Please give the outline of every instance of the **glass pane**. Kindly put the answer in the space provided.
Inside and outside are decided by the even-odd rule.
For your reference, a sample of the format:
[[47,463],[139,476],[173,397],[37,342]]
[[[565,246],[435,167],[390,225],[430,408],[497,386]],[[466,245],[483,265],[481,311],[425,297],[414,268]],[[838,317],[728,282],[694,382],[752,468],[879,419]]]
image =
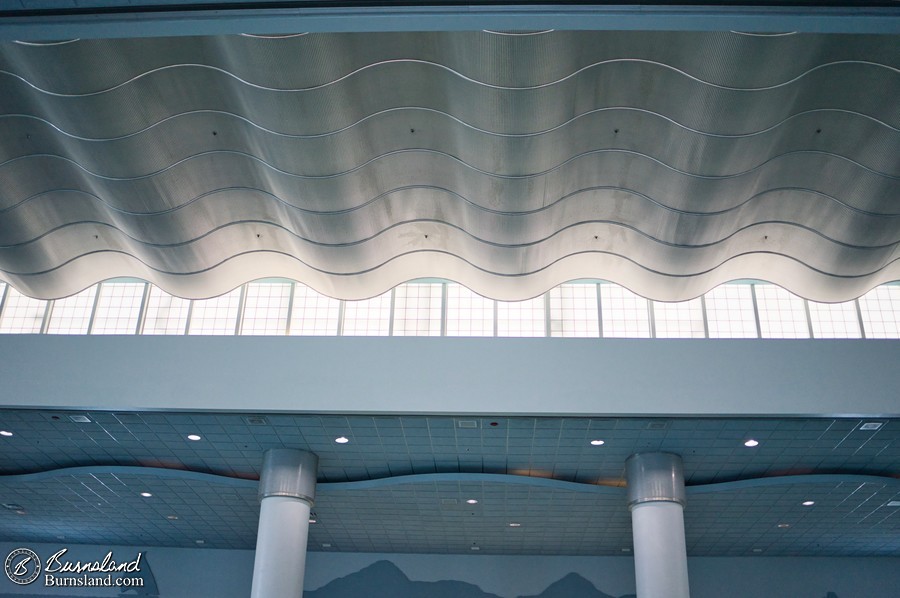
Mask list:
[[48,328],[48,333],[55,334],[87,334],[91,313],[93,309],[97,286],[93,286],[77,294],[55,301],[52,308]]
[[599,337],[599,319],[597,305],[597,289],[596,284],[564,284],[549,291],[550,301],[550,316],[551,336],[558,337]]
[[242,335],[284,335],[286,332],[288,312],[291,292],[291,283],[283,282],[272,283],[266,282],[254,282],[247,285],[246,296],[241,331]]
[[105,282],[100,287],[100,293],[93,325],[91,329],[91,334],[135,334],[140,314],[141,304],[145,287],[144,283]]
[[203,300],[194,300],[191,315],[188,333],[192,335],[235,335],[241,292],[241,288],[239,287],[228,293],[214,298]]
[[895,339],[900,338],[900,285],[883,285],[874,289],[859,299],[863,322],[867,338],[890,338]]
[[708,325],[710,338],[757,338],[757,330],[751,288],[750,284],[723,284],[709,291],[705,296]]
[[543,295],[529,300],[517,302],[497,301],[497,335],[501,337],[541,337],[546,335],[545,305]]
[[361,336],[385,336],[389,334],[390,320],[391,292],[366,300],[345,302],[343,335],[348,336],[356,335]]
[[0,333],[14,333],[18,334],[40,333],[48,301],[33,299],[20,293],[10,286],[7,291],[7,295],[2,314],[0,314]]
[[478,337],[494,335],[494,301],[483,297],[457,283],[447,283],[447,328],[446,335],[451,336],[469,336]]
[[191,301],[170,295],[158,287],[151,286],[143,330],[143,334],[154,335],[175,335],[184,334]]
[[305,285],[297,283],[295,287],[292,313],[290,335],[305,335],[332,336],[337,335],[340,301],[326,296]]
[[675,303],[653,302],[656,333],[656,338],[705,338],[702,305],[700,298]]
[[618,285],[610,283],[601,283],[600,288],[600,294],[603,337],[650,338],[650,331],[649,308],[647,300]]
[[436,283],[424,284],[412,283],[398,286],[395,290],[394,309],[394,320],[393,335],[398,336],[439,336],[441,332],[441,314],[442,284]]
[[810,301],[808,303],[814,338],[862,338],[855,301],[833,304],[818,303]]
[[755,288],[759,313],[761,333],[763,338],[810,338],[809,329],[803,299],[775,285],[769,284],[754,284]]

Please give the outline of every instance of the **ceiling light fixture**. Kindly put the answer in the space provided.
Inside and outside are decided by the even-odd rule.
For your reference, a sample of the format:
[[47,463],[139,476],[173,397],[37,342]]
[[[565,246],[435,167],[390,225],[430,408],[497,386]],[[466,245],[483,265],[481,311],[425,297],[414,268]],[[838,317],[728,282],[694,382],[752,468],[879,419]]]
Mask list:
[[5,430],[0,430],[0,436],[9,437],[13,436],[13,433]]
[[468,502],[466,503],[473,505],[478,503],[479,501],[475,499],[469,499],[465,501]]
[[512,522],[508,524],[510,528],[511,527],[515,527],[513,528],[520,527],[521,527],[521,523],[513,522]]
[[476,546],[472,546],[471,545],[470,550],[475,551],[479,551],[480,549],[480,547]]
[[167,515],[166,518],[168,520],[173,520],[171,521],[177,520],[180,518],[176,515]]
[[744,446],[749,447],[755,447],[759,445],[758,441],[754,439],[748,439],[748,440],[744,442]]
[[342,436],[341,436],[337,438],[336,437],[335,442],[339,444],[345,444],[349,442],[349,438]]
[[605,440],[596,439],[590,441],[590,444],[594,446],[600,446],[604,444],[605,444]]
[[316,524],[317,522],[317,520],[313,518],[309,518],[308,523],[311,524]]
[[892,500],[887,503],[886,504],[887,507],[900,507],[900,500]]
[[199,539],[197,540],[195,540],[195,544],[200,545],[201,545],[205,544],[205,540]]
[[145,498],[148,498],[153,496],[151,493],[147,492],[141,492],[140,495],[141,496]]
[[867,422],[862,424],[859,428],[859,430],[866,431],[873,431],[878,430],[884,425],[880,422]]
[[812,506],[816,503],[814,502],[816,501],[808,500],[801,503],[804,506]]
[[752,552],[757,553],[762,553],[763,551],[763,549],[759,548],[754,548],[753,547]]
[[777,523],[777,528],[784,529],[789,528],[790,526],[790,524],[786,523],[779,523],[778,525]]
[[631,548],[630,548],[624,547],[626,548],[620,548],[621,552],[631,552]]
[[202,439],[203,438],[199,435],[195,434],[191,434],[187,436],[187,439],[191,441],[198,441]]

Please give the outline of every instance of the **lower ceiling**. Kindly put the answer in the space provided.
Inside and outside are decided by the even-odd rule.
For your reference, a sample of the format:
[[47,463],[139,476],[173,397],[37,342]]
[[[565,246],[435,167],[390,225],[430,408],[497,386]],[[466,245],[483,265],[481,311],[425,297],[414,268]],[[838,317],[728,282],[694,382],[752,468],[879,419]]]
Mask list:
[[[0,410],[0,427],[14,435],[2,437],[0,539],[153,546],[193,546],[253,549],[259,512],[255,486],[265,449],[294,448],[316,452],[320,462],[314,524],[310,528],[310,550],[444,553],[614,555],[631,550],[630,518],[625,499],[624,460],[637,451],[668,451],[683,455],[688,493],[686,520],[688,553],[694,555],[900,556],[900,507],[887,504],[900,498],[900,423],[896,420],[820,419],[722,419],[344,416],[269,414],[63,412]],[[749,438],[760,442],[755,448],[743,445]]]

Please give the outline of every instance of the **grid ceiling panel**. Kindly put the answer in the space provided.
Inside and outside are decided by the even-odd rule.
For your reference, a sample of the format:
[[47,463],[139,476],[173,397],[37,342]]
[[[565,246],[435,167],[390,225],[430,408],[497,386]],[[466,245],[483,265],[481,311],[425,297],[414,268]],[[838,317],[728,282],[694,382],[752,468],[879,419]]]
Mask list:
[[[631,525],[624,489],[579,489],[475,479],[459,481],[416,481],[373,488],[333,488],[320,483],[314,510],[316,523],[310,524],[309,549],[355,552],[473,553],[531,555],[619,555],[632,551]],[[237,485],[211,480],[184,479],[152,473],[104,473],[67,474],[39,480],[0,482],[4,500],[21,510],[0,509],[0,537],[39,542],[253,549],[260,510],[253,482]],[[690,556],[896,556],[900,549],[900,509],[886,505],[900,496],[896,483],[834,480],[810,483],[794,482],[748,487],[704,488],[702,493],[689,492],[685,516],[686,542]]]

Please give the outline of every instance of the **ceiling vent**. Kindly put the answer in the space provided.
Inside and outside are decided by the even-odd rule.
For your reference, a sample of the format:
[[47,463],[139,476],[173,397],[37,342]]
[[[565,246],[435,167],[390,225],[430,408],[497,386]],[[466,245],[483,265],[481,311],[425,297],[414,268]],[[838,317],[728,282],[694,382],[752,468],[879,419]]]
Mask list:
[[254,426],[261,426],[268,425],[269,423],[266,417],[262,416],[246,416],[242,419],[249,425]]
[[866,422],[861,425],[859,429],[863,431],[873,431],[878,430],[882,427],[883,423],[881,422]]
[[477,420],[458,420],[458,428],[464,428],[471,429],[478,428],[478,424]]

